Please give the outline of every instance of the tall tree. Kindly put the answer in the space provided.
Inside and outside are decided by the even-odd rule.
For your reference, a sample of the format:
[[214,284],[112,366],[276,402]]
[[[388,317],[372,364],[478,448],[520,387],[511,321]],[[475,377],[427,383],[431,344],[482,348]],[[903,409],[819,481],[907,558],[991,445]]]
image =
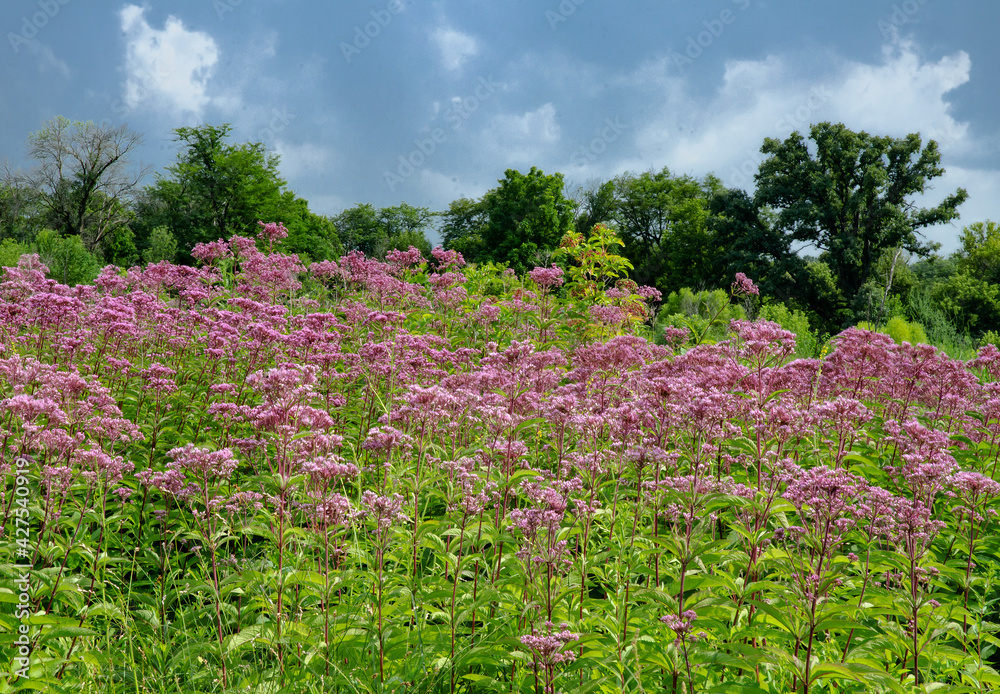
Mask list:
[[468,262],[478,262],[485,257],[485,246],[482,233],[488,219],[483,199],[475,200],[463,197],[451,202],[447,211],[438,214],[442,219],[441,231],[444,247],[461,253]]
[[0,239],[12,239],[20,243],[32,242],[36,235],[45,225],[41,195],[31,182],[14,170],[5,162],[0,169]]
[[167,176],[159,179],[153,190],[154,196],[164,201],[173,217],[171,227],[182,251],[190,249],[195,243],[228,238],[234,234],[253,235],[262,208],[275,208],[286,183],[278,171],[279,157],[267,153],[262,143],[233,144],[226,142],[232,126],[225,124],[219,126],[205,125],[195,128],[187,127],[177,128],[175,141],[182,145],[176,162],[167,168]]
[[28,156],[38,164],[30,171],[13,170],[5,166],[2,173],[7,191],[35,191],[37,202],[44,211],[45,224],[61,234],[78,236],[89,251],[99,251],[106,236],[114,234],[128,223],[127,207],[148,169],[131,168],[131,158],[142,137],[126,126],[96,125],[91,122],[73,122],[59,115],[28,137]]
[[663,291],[672,291],[684,286],[696,286],[704,282],[710,272],[709,266],[711,247],[706,224],[709,214],[709,200],[723,190],[721,182],[711,174],[702,180],[687,176],[673,176],[666,167],[658,172],[650,171],[637,175],[627,172],[614,179],[614,198],[613,217],[619,234],[625,243],[624,253],[634,264],[633,279],[644,284],[654,284]]
[[961,187],[937,206],[919,209],[911,198],[926,191],[929,181],[944,174],[936,141],[931,140],[922,148],[919,134],[911,134],[903,138],[880,137],[850,130],[843,125],[826,122],[811,127],[812,151],[798,131],[782,142],[768,137],[760,150],[768,157],[761,162],[757,175],[756,204],[777,210],[776,227],[793,239],[821,249],[820,259],[830,267],[846,300],[851,302],[865,283],[870,281],[876,264],[885,249],[901,247],[918,256],[928,255],[936,246],[921,239],[920,229],[958,218],[957,208],[968,196]]
[[595,180],[588,182],[585,186],[575,190],[572,197],[576,206],[574,227],[582,233],[588,233],[598,224],[614,223],[616,207],[615,180],[602,182]]
[[984,222],[975,222],[965,227],[960,235],[961,248],[953,255],[959,270],[993,284],[1000,284],[1000,224],[988,220]]
[[404,202],[396,206],[377,208],[367,203],[362,203],[343,211],[333,218],[333,223],[337,229],[346,250],[359,250],[372,257],[384,257],[387,252],[394,248],[406,249],[411,245],[418,248],[428,256],[431,249],[425,235],[433,216],[429,209],[421,207],[414,207]]
[[775,228],[766,210],[758,208],[751,197],[743,190],[731,189],[719,193],[710,200],[709,207],[711,214],[707,221],[710,238],[711,257],[708,262],[713,271],[708,286],[722,288],[728,285],[738,271],[754,279],[763,294],[776,297],[785,302],[794,302],[801,297],[806,261],[792,251],[790,239]]
[[313,259],[331,258],[341,247],[330,221],[309,212],[307,202],[286,189],[286,183],[279,173],[279,156],[268,153],[263,144],[258,142],[235,144],[227,142],[232,126],[224,124],[220,126],[204,125],[196,128],[184,127],[176,129],[176,140],[181,146],[176,162],[167,168],[167,174],[147,189],[137,205],[140,246],[147,247],[153,229],[166,225],[178,242],[180,259],[189,260],[188,252],[196,243],[230,238],[233,234],[256,236],[258,221],[280,221],[289,229],[289,236],[281,245],[282,251],[306,254]]
[[506,264],[522,271],[544,261],[542,256],[556,249],[565,233],[573,228],[573,203],[563,196],[563,176],[559,173],[547,175],[533,166],[527,175],[509,168],[497,187],[486,193],[482,202],[487,221],[482,230],[484,249],[484,259]]

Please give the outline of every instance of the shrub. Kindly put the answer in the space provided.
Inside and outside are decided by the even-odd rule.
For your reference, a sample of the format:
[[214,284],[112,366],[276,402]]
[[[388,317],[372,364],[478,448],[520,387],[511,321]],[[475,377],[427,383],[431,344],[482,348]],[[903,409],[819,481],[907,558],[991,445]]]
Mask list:
[[759,318],[777,323],[784,329],[796,334],[796,354],[803,358],[810,358],[818,356],[821,341],[810,325],[808,318],[803,312],[789,308],[781,302],[774,304],[767,304],[761,307],[759,314]]
[[36,246],[42,262],[49,267],[49,278],[69,286],[91,282],[98,274],[101,268],[101,264],[98,258],[87,250],[79,236],[62,236],[56,231],[46,229],[39,232],[36,237]]
[[150,237],[150,247],[143,252],[143,259],[148,263],[157,263],[163,261],[173,262],[176,256],[178,245],[174,236],[167,226],[158,226],[152,230]]

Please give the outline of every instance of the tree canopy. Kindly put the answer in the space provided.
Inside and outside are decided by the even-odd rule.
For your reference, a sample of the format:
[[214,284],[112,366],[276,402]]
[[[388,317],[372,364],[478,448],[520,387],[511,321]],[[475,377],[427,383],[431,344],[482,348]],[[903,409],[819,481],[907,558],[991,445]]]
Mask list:
[[614,197],[610,211],[619,234],[625,243],[625,254],[635,265],[634,279],[643,284],[655,284],[668,292],[690,285],[692,277],[703,278],[710,273],[706,265],[710,260],[706,222],[709,216],[709,199],[723,190],[720,180],[711,175],[702,180],[687,176],[675,176],[665,167],[658,172],[650,171],[639,174],[624,173],[613,180]]
[[114,126],[89,122],[75,122],[60,116],[45,123],[42,128],[28,136],[28,157],[36,162],[36,167],[27,171],[15,170],[5,166],[3,170],[5,207],[12,208],[18,215],[33,208],[42,212],[39,226],[48,227],[62,235],[77,236],[89,251],[101,251],[104,240],[127,225],[130,217],[128,206],[147,170],[131,168],[131,156],[142,140],[141,136],[124,125]]
[[226,239],[235,234],[250,236],[257,235],[257,221],[281,221],[289,229],[289,236],[282,244],[286,251],[303,253],[314,259],[333,258],[340,252],[340,244],[331,221],[309,211],[307,202],[288,190],[278,171],[279,156],[268,153],[262,142],[227,143],[231,125],[176,128],[176,140],[181,146],[177,159],[155,183],[147,189],[138,206],[145,227],[142,236],[148,239],[153,229],[160,226],[168,226],[178,243],[182,257],[197,243]]
[[852,131],[842,124],[824,122],[810,128],[811,148],[797,131],[783,141],[767,138],[760,151],[767,156],[757,172],[756,205],[776,210],[775,227],[793,239],[817,247],[835,276],[843,296],[850,301],[870,279],[883,250],[900,247],[921,257],[936,249],[921,238],[920,229],[958,218],[958,206],[968,197],[965,189],[959,189],[933,208],[919,208],[912,197],[925,192],[931,180],[944,174],[936,141],[931,140],[923,147],[918,133],[896,138]]
[[483,259],[506,264],[518,270],[524,270],[544,263],[544,257],[558,246],[564,234],[573,228],[573,203],[563,195],[564,183],[562,173],[547,175],[533,166],[526,175],[512,169],[506,170],[504,178],[499,180],[499,186],[486,193],[482,201],[485,223],[481,231],[483,246]]
[[431,249],[426,233],[434,214],[426,207],[414,207],[404,202],[399,205],[382,208],[377,208],[367,203],[362,203],[343,211],[332,219],[346,250],[359,250],[369,256],[383,258],[390,249],[406,250],[411,244],[429,257]]

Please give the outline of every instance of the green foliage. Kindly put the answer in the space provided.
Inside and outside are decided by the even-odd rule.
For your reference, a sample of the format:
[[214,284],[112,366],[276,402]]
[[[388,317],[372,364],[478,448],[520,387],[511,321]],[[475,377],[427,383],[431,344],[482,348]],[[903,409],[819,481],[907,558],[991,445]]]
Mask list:
[[485,248],[482,231],[488,220],[483,200],[473,200],[466,197],[450,202],[448,210],[439,214],[442,220],[441,232],[443,248],[459,251],[468,262],[478,262],[484,258]]
[[959,271],[979,278],[991,284],[1000,284],[1000,224],[988,220],[984,222],[976,222],[965,227],[960,235],[961,248],[955,253],[954,257]]
[[388,251],[394,249],[405,250],[411,245],[420,248],[429,258],[431,247],[425,235],[433,215],[427,208],[414,207],[404,202],[399,205],[383,208],[376,208],[370,204],[364,203],[348,209],[335,216],[332,221],[344,245],[345,251],[358,250],[373,258],[384,258]]
[[0,267],[15,267],[22,255],[33,252],[31,245],[24,243],[19,243],[12,239],[8,238],[0,241]]
[[626,275],[633,266],[627,259],[612,252],[614,246],[624,246],[624,242],[609,228],[599,224],[594,227],[586,239],[578,232],[568,232],[563,238],[558,249],[552,255],[553,259],[566,258],[569,262],[570,289],[573,295],[592,299],[618,279]]
[[284,190],[277,202],[277,206],[270,210],[261,210],[260,221],[281,221],[288,230],[288,237],[279,243],[278,248],[281,252],[298,255],[303,261],[338,259],[344,252],[333,219],[313,213],[308,207],[307,201],[294,195],[290,190]]
[[894,316],[887,321],[884,326],[880,328],[869,322],[862,322],[858,324],[859,328],[876,332],[880,332],[889,336],[898,344],[905,342],[912,344],[927,344],[928,340],[924,329],[919,323],[909,322],[899,316]]
[[20,243],[31,243],[37,234],[44,226],[44,212],[41,191],[34,187],[34,182],[4,168],[0,168],[0,239],[10,239]]
[[[128,206],[146,171],[130,171],[130,160],[134,150],[141,144],[142,137],[124,125],[114,126],[89,122],[73,122],[59,115],[28,136],[28,156],[38,164],[31,172],[7,175],[8,187],[31,192],[42,222],[64,236],[79,235],[88,251],[97,252],[105,247],[106,237],[119,233],[130,217]],[[112,258],[120,251],[128,255],[119,238],[109,244]]]
[[802,284],[798,295],[807,309],[813,324],[817,326],[818,331],[836,335],[852,319],[853,311],[847,306],[833,271],[827,263],[822,260],[808,259],[805,265]]
[[845,301],[851,302],[871,276],[884,249],[901,247],[921,257],[930,253],[934,246],[921,242],[916,233],[925,227],[950,221],[958,216],[957,208],[968,196],[961,188],[934,208],[916,208],[909,199],[927,190],[929,181],[942,175],[938,146],[933,140],[923,147],[917,133],[900,139],[852,132],[842,124],[821,123],[811,128],[812,151],[797,131],[782,142],[768,137],[760,150],[767,156],[757,173],[757,204],[777,209],[777,228],[794,240],[813,244],[823,252],[821,259],[830,266]]
[[603,183],[595,182],[585,189],[578,189],[573,195],[577,210],[574,225],[575,229],[586,231],[591,229],[598,224],[615,224],[615,213],[617,204],[616,195],[616,182],[612,180]]
[[384,248],[388,236],[379,224],[379,212],[372,204],[363,203],[347,209],[332,218],[333,223],[344,246],[345,251],[359,250],[369,256],[375,256],[380,249]]
[[139,254],[135,244],[135,234],[129,226],[120,226],[104,236],[101,243],[101,250],[104,262],[126,268],[139,263]]
[[178,245],[176,240],[168,227],[164,226],[155,227],[150,235],[150,244],[143,254],[143,258],[146,263],[158,263],[162,261],[173,262],[177,255]]
[[758,318],[777,323],[784,329],[796,334],[796,353],[800,358],[818,358],[822,342],[811,327],[807,315],[801,311],[789,308],[784,304],[780,302],[765,304],[759,309]]
[[39,232],[36,237],[35,244],[41,260],[49,269],[48,277],[69,286],[90,282],[98,275],[102,266],[98,258],[86,249],[81,238],[75,235],[63,237],[56,231],[47,229]]
[[188,252],[195,244],[228,239],[233,235],[256,236],[259,221],[283,223],[290,232],[282,247],[290,252],[307,254],[313,261],[338,257],[341,249],[335,229],[327,219],[309,212],[307,202],[285,189],[286,182],[279,174],[280,157],[268,152],[262,143],[232,144],[226,141],[231,131],[231,125],[212,126],[207,124],[199,127],[181,127],[174,131],[180,147],[176,162],[167,168],[167,173],[146,189],[136,205],[136,231],[143,254],[149,246],[152,230],[160,226],[167,226],[178,242],[180,259],[190,263]]
[[404,231],[389,238],[387,250],[398,250],[407,251],[411,246],[420,250],[422,254],[425,258],[430,258],[432,249],[430,243],[421,231]]
[[558,246],[564,234],[572,228],[572,202],[563,196],[563,174],[546,175],[533,166],[527,175],[508,168],[498,187],[486,193],[482,200],[482,213],[487,221],[481,230],[483,255],[476,260],[488,260],[504,264],[520,272],[545,263],[545,256]]
[[933,298],[948,320],[963,330],[973,335],[978,335],[1000,324],[1000,285],[992,284],[981,278],[962,273],[958,273],[933,286]]
[[729,329],[730,321],[746,318],[746,313],[742,306],[733,302],[730,294],[723,289],[695,291],[685,287],[676,292],[672,292],[664,302],[657,317],[654,329],[657,335],[661,337],[666,326],[688,330],[694,343],[702,343],[711,344],[727,338],[731,333]]
[[665,292],[705,282],[710,274],[714,250],[706,224],[709,217],[709,199],[722,191],[721,183],[711,175],[700,181],[689,176],[674,176],[666,167],[658,172],[649,171],[638,175],[626,173],[614,179],[613,218],[618,231],[625,243],[625,254],[637,268],[632,278],[642,284],[653,284]]
[[959,330],[934,298],[933,286],[928,279],[909,293],[905,307],[905,313],[908,318],[924,327],[930,343],[940,348],[951,356],[957,358],[971,355],[973,344],[967,333]]
[[763,294],[788,302],[792,300],[804,306],[812,303],[813,297],[803,288],[807,285],[805,261],[792,250],[790,238],[775,227],[771,215],[758,207],[746,192],[734,188],[717,193],[709,201],[710,216],[706,221],[710,236],[710,253],[705,266],[710,269],[705,279],[712,286],[726,286],[738,271],[753,279]]

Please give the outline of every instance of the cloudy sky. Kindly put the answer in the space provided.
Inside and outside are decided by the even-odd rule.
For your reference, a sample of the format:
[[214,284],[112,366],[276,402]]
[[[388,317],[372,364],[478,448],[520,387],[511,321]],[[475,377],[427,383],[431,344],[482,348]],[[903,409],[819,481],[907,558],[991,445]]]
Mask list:
[[570,188],[630,171],[661,170],[700,176],[713,171],[729,186],[752,188],[761,142],[828,119],[873,134],[902,136],[915,131],[940,143],[947,175],[934,181],[926,202],[935,202],[961,185],[971,193],[959,223],[930,230],[927,235],[952,251],[962,224],[1000,218],[1000,43],[996,40],[1000,3],[966,0],[848,0],[822,2],[795,0],[507,0],[341,0],[325,3],[290,0],[148,0],[141,4],[94,0],[2,0],[0,15],[0,157],[24,164],[24,140],[51,117],[126,123],[145,137],[140,160],[160,170],[177,156],[172,130],[180,126],[231,123],[236,142],[259,141],[281,156],[281,173],[316,212],[331,215],[362,201],[385,207],[402,201],[440,211],[459,196],[477,197],[495,185],[507,168],[563,173]]

